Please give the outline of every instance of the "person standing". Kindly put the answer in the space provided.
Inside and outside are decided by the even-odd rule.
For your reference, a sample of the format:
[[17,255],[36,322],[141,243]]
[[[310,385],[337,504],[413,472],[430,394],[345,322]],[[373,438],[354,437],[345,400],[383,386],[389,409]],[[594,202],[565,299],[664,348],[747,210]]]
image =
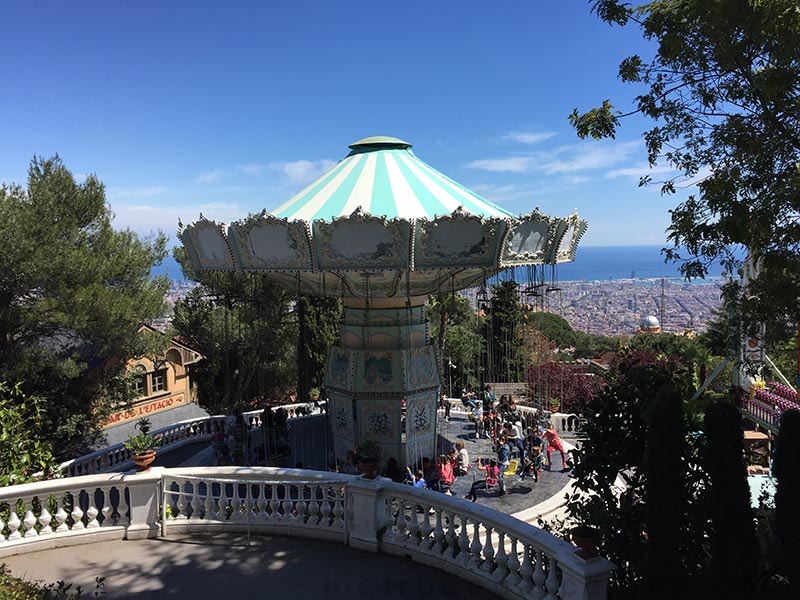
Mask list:
[[446,422],[450,422],[450,415],[451,405],[446,393],[443,390],[440,400],[440,405],[444,410],[444,418]]
[[548,428],[546,428],[543,434],[543,438],[547,444],[547,461],[548,465],[546,469],[550,470],[552,464],[551,457],[551,449],[559,450],[562,458],[562,468],[566,470],[568,466],[565,452],[561,441],[552,423]]
[[498,441],[499,442],[497,451],[498,477],[498,482],[499,496],[503,496],[507,493],[505,484],[504,475],[505,472],[508,468],[510,461],[510,450],[505,435],[501,435]]
[[486,383],[483,398],[484,410],[489,411],[494,409],[495,397],[493,390],[493,385]]
[[475,407],[472,412],[473,419],[474,419],[476,431],[476,439],[480,439],[483,434],[483,422],[484,412],[482,404],[480,402],[475,405]]

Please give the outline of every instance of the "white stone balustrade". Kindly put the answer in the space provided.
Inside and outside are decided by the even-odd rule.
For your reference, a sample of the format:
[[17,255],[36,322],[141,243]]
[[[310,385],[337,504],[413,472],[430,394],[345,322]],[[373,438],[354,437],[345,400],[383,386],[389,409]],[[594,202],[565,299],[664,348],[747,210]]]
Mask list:
[[568,600],[604,599],[612,564],[600,557],[585,561],[577,556],[573,545],[511,516],[451,496],[394,483],[386,479],[368,480],[343,474],[263,467],[205,467],[189,469],[154,468],[150,472],[85,476],[0,488],[0,556],[107,540],[165,536],[175,533],[246,532],[253,534],[278,534],[337,541],[357,549],[403,556],[453,574],[507,598],[540,598]]
[[[59,467],[59,472],[66,477],[121,471],[132,468],[131,453],[120,443],[63,463]],[[181,421],[172,425],[149,432],[161,440],[160,448],[164,451],[174,450],[182,446],[210,440],[216,422],[224,429],[227,417],[223,415],[215,415]],[[261,409],[242,413],[251,430],[261,426]],[[321,411],[310,403],[297,403],[280,406],[286,409],[302,407],[312,411],[311,417]],[[307,417],[293,417],[302,419]],[[277,410],[277,406],[271,410]]]

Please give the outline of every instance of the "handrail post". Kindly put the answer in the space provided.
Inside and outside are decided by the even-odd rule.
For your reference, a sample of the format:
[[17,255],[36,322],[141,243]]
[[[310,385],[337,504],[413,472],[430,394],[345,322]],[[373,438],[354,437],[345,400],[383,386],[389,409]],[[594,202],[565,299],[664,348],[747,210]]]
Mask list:
[[555,559],[562,572],[562,579],[559,591],[559,597],[563,600],[605,600],[607,596],[607,588],[610,575],[616,569],[615,565],[603,557],[599,556],[585,560],[576,554],[576,549],[572,547],[556,554]]
[[350,547],[375,553],[379,552],[379,534],[384,524],[385,510],[381,503],[382,495],[381,481],[389,481],[382,478],[370,479],[359,478],[347,483],[345,487],[347,523],[348,527],[346,543]]
[[159,532],[160,483],[164,471],[164,467],[153,467],[148,472],[140,473],[129,472],[122,476],[123,485],[128,488],[129,498],[130,523],[127,528],[125,538],[131,540],[157,537]]

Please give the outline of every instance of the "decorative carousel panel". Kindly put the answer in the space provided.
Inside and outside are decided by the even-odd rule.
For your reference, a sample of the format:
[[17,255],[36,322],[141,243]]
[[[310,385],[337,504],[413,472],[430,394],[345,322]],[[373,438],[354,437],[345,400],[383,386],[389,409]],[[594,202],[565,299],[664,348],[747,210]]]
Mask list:
[[435,424],[437,416],[437,390],[429,393],[408,397],[406,403],[406,437],[407,443],[421,437],[426,437],[433,434],[435,430]]
[[357,400],[357,405],[360,439],[373,439],[381,443],[396,443],[400,438],[400,425],[401,413],[399,401],[395,400],[381,400],[361,398]]
[[403,352],[403,366],[406,391],[412,391],[434,387],[438,386],[440,382],[436,361],[434,346],[423,346],[409,349]]
[[499,219],[484,220],[479,216],[467,214],[458,209],[451,214],[439,217],[432,221],[421,219],[416,222],[414,269],[473,267],[491,268],[496,266],[500,241],[506,229],[506,221]]
[[328,392],[329,413],[331,416],[333,435],[342,436],[349,439],[353,438],[354,429],[353,414],[353,399],[334,392]]
[[355,389],[362,393],[389,394],[402,391],[402,381],[399,364],[399,351],[393,350],[364,350],[357,353]]
[[300,221],[292,222],[262,213],[261,215],[249,219],[242,223],[234,223],[229,228],[229,234],[233,248],[243,269],[312,270],[310,243],[304,223]]
[[329,353],[327,369],[327,374],[325,383],[326,387],[336,388],[344,390],[352,390],[355,370],[355,352],[349,350],[338,346],[332,346]]
[[559,219],[545,215],[536,210],[529,215],[520,218],[517,222],[513,223],[504,241],[501,259],[501,265],[506,266],[526,264],[535,264],[543,262],[554,240],[554,236],[559,223]]
[[575,254],[580,240],[588,227],[587,223],[579,218],[577,213],[574,213],[565,220],[566,227],[559,241],[555,257],[555,262],[569,262],[575,260]]
[[410,222],[394,219],[388,221],[384,218],[369,215],[357,210],[351,216],[334,218],[331,223],[319,219],[312,223],[313,239],[317,263],[322,270],[362,270],[403,269],[408,268],[410,240]]
[[189,258],[194,268],[201,270],[232,270],[236,268],[231,247],[221,225],[201,217],[201,220],[185,228],[179,235],[188,252]]

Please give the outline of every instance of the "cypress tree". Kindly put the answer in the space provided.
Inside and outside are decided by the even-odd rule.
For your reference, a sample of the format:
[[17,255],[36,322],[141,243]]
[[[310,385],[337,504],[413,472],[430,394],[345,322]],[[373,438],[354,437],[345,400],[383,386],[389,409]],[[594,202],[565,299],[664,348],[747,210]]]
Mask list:
[[716,593],[735,594],[753,584],[759,562],[759,551],[744,459],[743,436],[741,428],[741,416],[736,406],[727,400],[722,399],[710,403],[705,411],[704,426],[706,441],[704,461],[709,480],[709,516],[711,520],[710,548],[711,558],[711,582]]
[[777,534],[782,547],[785,573],[789,576],[792,589],[796,592],[800,592],[800,410],[787,410],[781,417],[773,466],[773,473],[777,480],[777,487],[775,498]]
[[680,543],[680,534],[687,508],[687,496],[685,492],[685,480],[683,456],[687,431],[683,413],[683,405],[679,390],[666,373],[658,386],[659,373],[653,373],[657,376],[651,388],[653,394],[648,411],[645,457],[646,487],[646,529],[648,540],[646,579],[642,590],[647,597],[677,597],[683,588]]

